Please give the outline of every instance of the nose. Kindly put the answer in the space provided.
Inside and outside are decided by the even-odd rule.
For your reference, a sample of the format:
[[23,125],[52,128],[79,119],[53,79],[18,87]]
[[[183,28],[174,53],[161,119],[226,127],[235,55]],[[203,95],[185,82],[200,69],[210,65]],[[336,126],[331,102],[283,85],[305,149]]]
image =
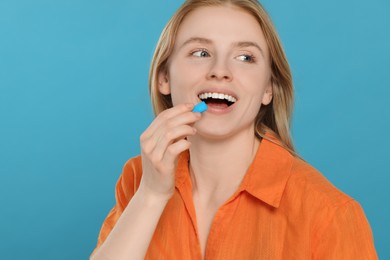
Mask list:
[[207,76],[208,79],[221,80],[227,81],[231,81],[232,79],[232,74],[229,68],[228,63],[228,62],[222,59],[215,59],[211,64],[211,66]]

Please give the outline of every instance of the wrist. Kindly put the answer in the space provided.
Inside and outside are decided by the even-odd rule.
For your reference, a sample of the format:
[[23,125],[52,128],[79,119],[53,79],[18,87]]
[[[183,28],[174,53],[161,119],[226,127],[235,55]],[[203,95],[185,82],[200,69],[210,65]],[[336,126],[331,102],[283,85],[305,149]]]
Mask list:
[[141,185],[135,194],[142,203],[143,205],[152,207],[155,206],[165,206],[172,196],[173,195],[167,194],[161,194],[149,191],[149,190],[145,188]]

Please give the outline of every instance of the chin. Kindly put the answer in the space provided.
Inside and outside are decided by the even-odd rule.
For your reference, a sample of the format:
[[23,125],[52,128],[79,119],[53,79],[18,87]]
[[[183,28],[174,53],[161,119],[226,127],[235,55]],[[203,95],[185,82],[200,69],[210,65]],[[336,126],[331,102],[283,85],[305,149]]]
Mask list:
[[232,128],[217,126],[219,127],[209,126],[207,127],[201,127],[197,128],[197,136],[198,136],[203,139],[208,139],[209,141],[213,141],[213,140],[217,141],[226,140],[233,136],[239,132],[241,132],[237,129],[230,129]]
[[222,124],[215,122],[212,123],[204,121],[203,122],[199,122],[195,124],[195,126],[197,130],[197,134],[198,134],[203,137],[207,137],[214,138],[222,139],[230,135],[230,134],[232,130],[231,128],[225,125],[220,125]]
[[206,132],[201,131],[197,131],[197,135],[203,139],[207,139],[211,141],[213,140],[217,141],[224,140],[228,138],[232,135],[231,133],[210,131],[204,131]]
[[227,139],[234,136],[243,134],[245,135],[250,134],[254,136],[254,124],[247,124],[249,125],[239,127],[237,124],[223,124],[215,122],[211,123],[206,121],[200,122],[194,124],[197,129],[197,136],[198,136],[204,139],[209,139],[210,141],[214,140],[218,141],[222,140]]

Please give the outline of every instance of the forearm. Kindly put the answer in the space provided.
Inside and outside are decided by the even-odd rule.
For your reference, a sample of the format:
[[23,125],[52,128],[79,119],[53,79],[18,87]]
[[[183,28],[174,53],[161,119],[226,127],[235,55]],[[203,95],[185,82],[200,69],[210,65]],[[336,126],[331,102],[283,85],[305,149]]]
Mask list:
[[167,200],[150,197],[146,196],[143,192],[139,190],[136,193],[125,209],[115,226],[106,240],[91,257],[91,260],[108,259],[113,259],[117,260],[124,259],[144,259],[146,252],[148,248],[158,222],[167,202]]
[[143,259],[146,253],[160,217],[168,201],[172,196],[175,190],[175,176],[178,156],[190,147],[191,143],[185,138],[196,134],[196,130],[192,125],[201,118],[200,113],[192,113],[193,104],[181,104],[160,113],[144,133],[140,136],[142,164],[142,179],[138,190],[134,195],[115,225],[110,234],[102,245],[95,251],[91,257],[92,260],[101,259]]

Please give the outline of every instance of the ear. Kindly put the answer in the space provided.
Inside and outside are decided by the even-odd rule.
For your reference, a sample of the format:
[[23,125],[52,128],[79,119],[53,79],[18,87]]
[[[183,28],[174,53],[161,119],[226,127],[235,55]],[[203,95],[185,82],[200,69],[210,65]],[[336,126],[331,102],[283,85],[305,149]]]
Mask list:
[[267,105],[272,101],[273,93],[273,85],[272,80],[269,85],[270,86],[267,86],[263,95],[262,102],[263,105]]
[[165,71],[160,71],[158,75],[158,87],[161,94],[166,95],[170,94],[171,93],[170,88],[168,76],[166,71],[164,70]]

